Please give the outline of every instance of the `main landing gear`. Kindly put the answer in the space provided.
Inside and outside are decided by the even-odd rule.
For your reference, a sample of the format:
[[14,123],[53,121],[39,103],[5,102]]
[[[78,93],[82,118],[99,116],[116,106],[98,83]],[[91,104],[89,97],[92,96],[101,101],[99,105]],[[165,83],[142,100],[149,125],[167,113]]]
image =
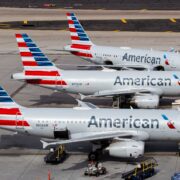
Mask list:
[[125,96],[114,96],[113,98],[113,102],[112,107],[115,108],[129,108],[130,106],[130,104],[128,100],[129,98]]
[[102,144],[93,144],[93,146],[92,150],[88,155],[88,160],[91,161],[95,161],[100,160],[98,159],[102,156],[104,147]]

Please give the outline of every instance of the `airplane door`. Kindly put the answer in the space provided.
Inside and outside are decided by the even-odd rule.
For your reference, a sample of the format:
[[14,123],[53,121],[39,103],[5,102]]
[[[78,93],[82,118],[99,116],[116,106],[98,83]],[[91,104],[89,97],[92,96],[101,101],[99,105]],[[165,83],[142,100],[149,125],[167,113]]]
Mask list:
[[70,137],[70,133],[68,129],[66,128],[68,127],[59,127],[58,124],[57,125],[55,121],[54,126],[54,138],[57,139],[69,139]]

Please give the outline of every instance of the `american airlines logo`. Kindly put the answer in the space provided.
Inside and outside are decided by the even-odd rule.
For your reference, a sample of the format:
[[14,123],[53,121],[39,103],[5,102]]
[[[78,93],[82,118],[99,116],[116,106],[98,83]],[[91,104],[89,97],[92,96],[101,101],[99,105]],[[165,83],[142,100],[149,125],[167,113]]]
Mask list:
[[179,77],[175,74],[173,74],[173,77],[177,80],[177,84],[180,85],[180,81]]
[[91,117],[88,123],[88,127],[105,128],[139,128],[150,129],[148,128],[155,129],[159,129],[159,120],[157,119],[143,119],[135,118],[132,116],[128,116],[130,117],[119,119],[121,118],[114,118],[116,119],[108,118],[96,118],[95,116],[91,116]]
[[163,119],[166,121],[167,121],[167,126],[171,129],[175,129],[175,128],[173,121],[172,123],[170,119],[169,121],[169,118],[164,114],[162,114]]
[[154,64],[158,65],[161,64],[161,58],[159,57],[148,56],[147,54],[144,56],[139,56],[139,55],[137,56],[133,54],[131,54],[125,53],[122,58],[123,61],[131,62],[144,63],[150,64],[154,65]]
[[134,86],[132,85],[139,86],[145,86],[143,85],[150,86],[171,86],[172,84],[171,79],[169,78],[153,78],[155,77],[151,78],[150,76],[139,78],[135,77],[130,78],[124,77],[117,76],[114,82],[114,85],[129,85]]

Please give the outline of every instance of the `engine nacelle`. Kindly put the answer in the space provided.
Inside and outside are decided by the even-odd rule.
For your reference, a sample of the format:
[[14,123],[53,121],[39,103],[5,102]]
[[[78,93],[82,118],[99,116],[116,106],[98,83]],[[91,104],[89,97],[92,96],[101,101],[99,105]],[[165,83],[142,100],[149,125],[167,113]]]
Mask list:
[[131,157],[136,158],[143,155],[144,153],[144,142],[140,141],[123,141],[121,142],[117,142],[110,144],[111,145],[106,148],[107,151],[108,149],[109,153],[110,156],[127,158]]
[[134,96],[131,102],[131,103],[135,104],[138,108],[146,108],[153,109],[158,107],[159,105],[159,96],[157,95],[136,95],[138,96]]

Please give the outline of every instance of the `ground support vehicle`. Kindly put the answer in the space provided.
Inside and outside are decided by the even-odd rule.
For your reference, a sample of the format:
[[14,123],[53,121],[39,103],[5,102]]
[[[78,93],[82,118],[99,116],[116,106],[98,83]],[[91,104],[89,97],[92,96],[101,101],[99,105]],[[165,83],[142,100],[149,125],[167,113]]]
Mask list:
[[90,163],[89,163],[87,168],[85,170],[84,175],[87,176],[97,176],[106,174],[107,172],[106,168],[101,164],[103,163],[97,162],[92,162]]
[[122,178],[126,180],[142,180],[152,176],[155,175],[156,171],[155,173],[155,167],[158,166],[157,161],[153,158],[149,158],[151,159],[148,159],[138,164],[137,167],[130,171],[126,172],[122,174]]
[[63,145],[60,145],[59,147],[55,149],[53,148],[51,148],[49,153],[45,156],[44,161],[47,163],[56,164],[61,163],[66,159],[67,155],[67,152],[66,154],[65,149]]

